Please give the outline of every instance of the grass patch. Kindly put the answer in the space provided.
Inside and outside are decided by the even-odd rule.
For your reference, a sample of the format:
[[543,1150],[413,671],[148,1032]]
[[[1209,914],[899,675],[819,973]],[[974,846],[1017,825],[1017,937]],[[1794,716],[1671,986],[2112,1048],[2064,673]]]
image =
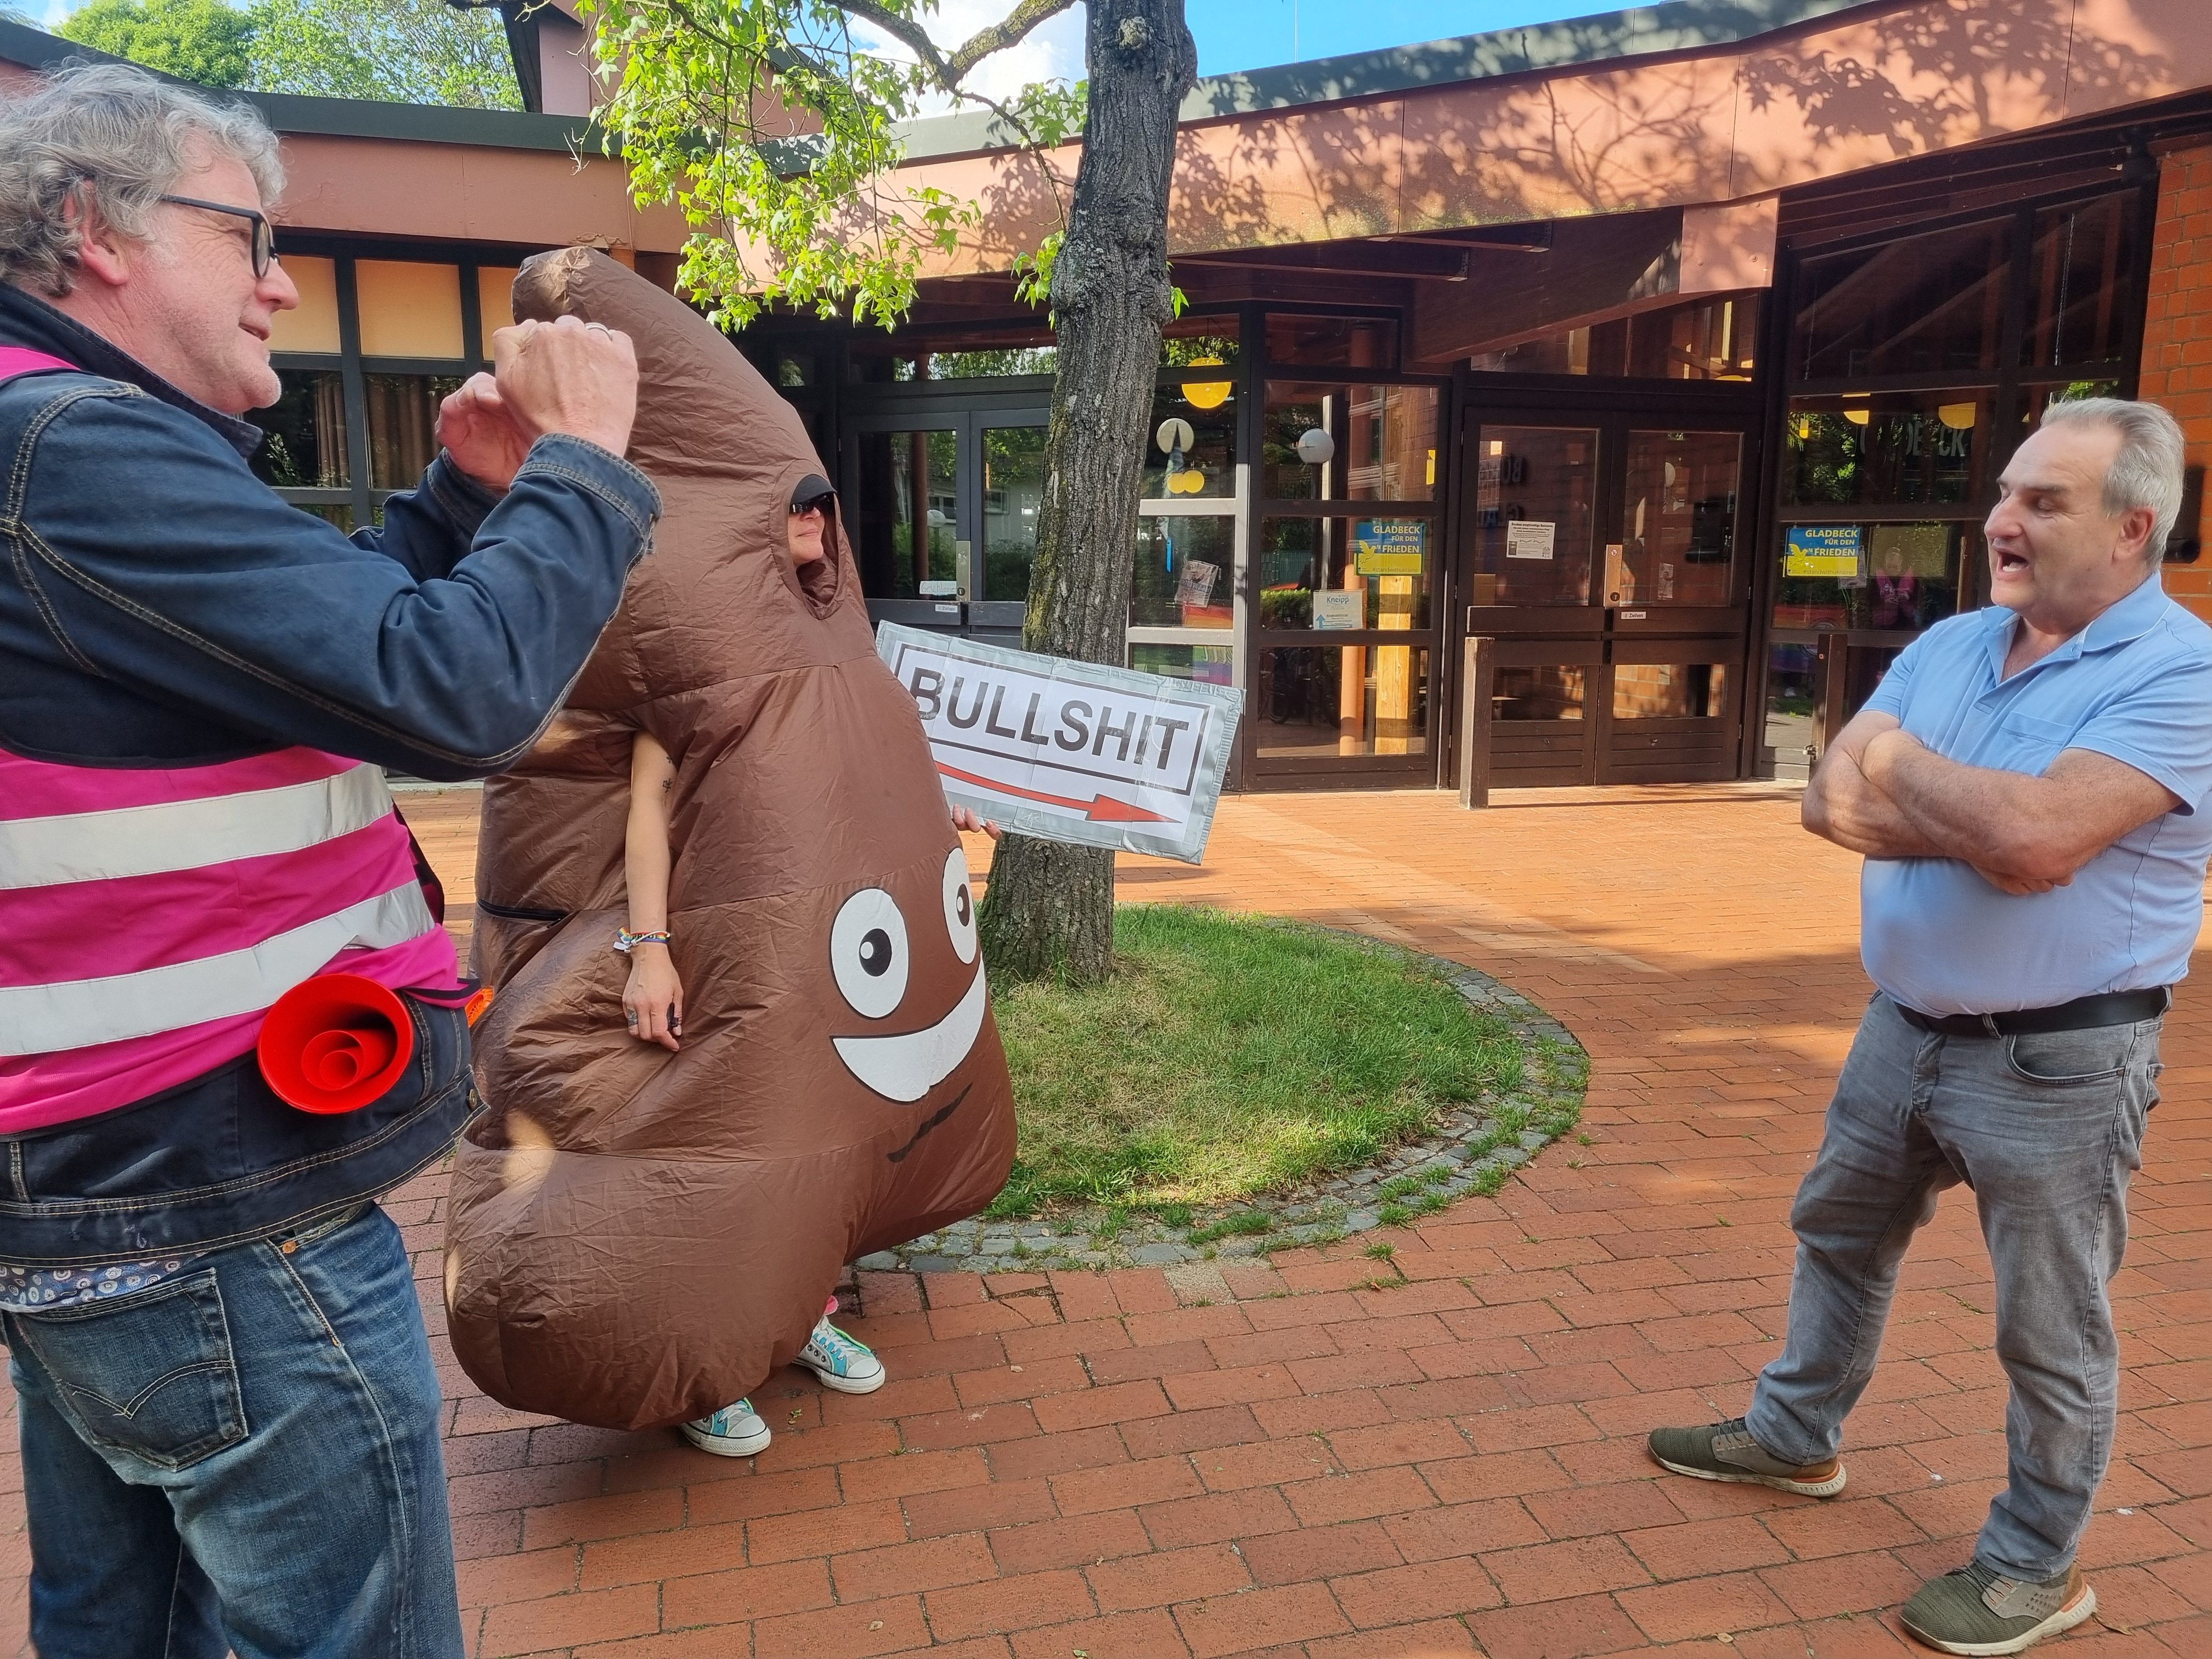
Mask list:
[[[1424,963],[1384,947],[1313,929],[1181,907],[1124,906],[1116,913],[1116,972],[1102,985],[1078,989],[1044,981],[995,986],[997,1014],[1014,1081],[1019,1139],[1014,1173],[988,1214],[1011,1219],[1061,1205],[1089,1205],[1186,1225],[1193,1206],[1228,1203],[1369,1163],[1394,1146],[1431,1130],[1450,1107],[1522,1082],[1521,1050],[1504,1020],[1473,1011],[1450,983]],[[1261,1230],[1231,1216],[1206,1231],[1215,1237]],[[1407,1197],[1426,1183],[1408,1176]]]

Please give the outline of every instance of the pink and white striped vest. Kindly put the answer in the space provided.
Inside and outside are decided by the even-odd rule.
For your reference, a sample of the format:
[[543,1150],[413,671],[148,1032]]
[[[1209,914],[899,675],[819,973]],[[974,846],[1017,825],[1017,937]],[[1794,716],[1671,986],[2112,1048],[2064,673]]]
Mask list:
[[[0,1133],[19,1133],[112,1110],[179,1085],[252,1048],[265,1011],[290,988],[325,971],[362,974],[392,988],[455,988],[455,953],[417,881],[412,843],[376,767],[298,746],[236,761],[168,769],[131,769],[47,763],[0,750]],[[0,348],[0,378],[70,365],[19,349]]]

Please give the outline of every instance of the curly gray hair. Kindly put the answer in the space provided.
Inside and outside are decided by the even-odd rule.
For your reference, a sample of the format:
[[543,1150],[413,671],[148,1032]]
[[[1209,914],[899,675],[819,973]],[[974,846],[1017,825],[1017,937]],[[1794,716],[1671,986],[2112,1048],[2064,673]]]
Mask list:
[[275,136],[251,106],[219,104],[127,64],[65,65],[26,98],[0,102],[0,281],[57,298],[70,292],[88,207],[120,236],[142,241],[148,234],[149,212],[196,160],[201,145],[234,155],[252,173],[265,206],[282,191],[283,174]]

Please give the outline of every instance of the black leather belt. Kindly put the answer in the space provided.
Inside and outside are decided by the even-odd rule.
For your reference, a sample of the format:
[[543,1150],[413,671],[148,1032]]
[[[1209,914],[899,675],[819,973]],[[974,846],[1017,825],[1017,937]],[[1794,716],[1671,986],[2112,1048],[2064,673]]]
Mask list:
[[1986,1014],[1931,1015],[1893,1001],[1893,1006],[1906,1022],[1926,1032],[1963,1037],[1994,1036],[2067,1031],[2135,1023],[2162,1015],[2171,1005],[2171,988],[2156,988],[2089,995],[2052,1006]]

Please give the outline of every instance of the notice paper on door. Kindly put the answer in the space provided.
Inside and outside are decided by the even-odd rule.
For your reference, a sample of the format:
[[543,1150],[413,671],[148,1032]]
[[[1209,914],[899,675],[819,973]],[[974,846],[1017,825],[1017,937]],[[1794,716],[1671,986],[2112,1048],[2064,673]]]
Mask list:
[[1239,689],[1032,653],[885,623],[877,629],[878,652],[916,703],[947,799],[1023,834],[1075,844],[1115,848],[1200,863],[1231,752],[1244,693]]
[[1517,520],[1507,524],[1506,554],[1507,558],[1551,561],[1554,556],[1556,526],[1553,522]]

